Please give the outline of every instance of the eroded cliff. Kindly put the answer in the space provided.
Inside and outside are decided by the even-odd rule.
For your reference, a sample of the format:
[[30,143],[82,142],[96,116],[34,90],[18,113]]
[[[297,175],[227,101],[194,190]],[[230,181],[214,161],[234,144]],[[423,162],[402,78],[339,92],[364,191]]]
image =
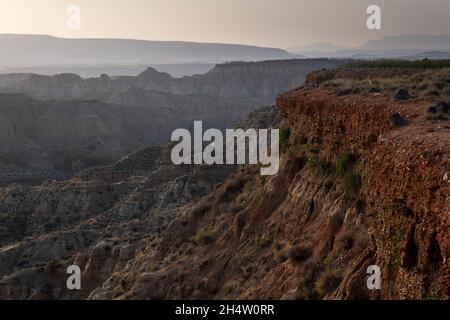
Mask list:
[[[380,85],[383,89],[342,95],[313,76],[304,87],[284,94],[277,101],[286,122],[283,136],[290,138],[281,142],[284,152],[279,173],[272,177],[260,177],[257,168],[245,167],[194,206],[186,207],[176,219],[122,270],[111,276],[102,287],[91,293],[90,298],[149,299],[203,298],[276,299],[294,298],[309,299],[449,299],[449,283],[450,150],[450,127],[445,112],[438,118],[425,118],[430,101],[418,94],[406,100],[395,99],[385,83]],[[366,268],[376,264],[381,269],[382,283],[381,290],[368,290]],[[362,74],[348,72],[343,81],[356,81]],[[385,80],[403,76],[384,73]]]

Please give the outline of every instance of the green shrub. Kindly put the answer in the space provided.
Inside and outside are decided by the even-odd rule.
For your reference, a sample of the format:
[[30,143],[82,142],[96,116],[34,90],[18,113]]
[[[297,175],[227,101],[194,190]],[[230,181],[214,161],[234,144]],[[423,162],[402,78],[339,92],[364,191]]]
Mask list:
[[320,167],[323,173],[328,174],[332,172],[332,168],[331,164],[325,161],[314,155],[315,156],[312,156],[308,157],[306,164],[309,167]]
[[280,150],[284,151],[285,150],[286,150],[288,146],[289,140],[291,133],[291,129],[288,127],[283,127],[280,129],[279,138],[279,142]]
[[194,238],[197,245],[206,245],[212,242],[214,239],[213,233],[209,231],[204,228],[202,228],[198,230]]
[[351,155],[353,154],[348,151],[346,151],[340,155],[337,161],[336,166],[336,176],[342,178],[344,177],[351,162],[353,156]]
[[267,247],[270,242],[271,241],[267,239],[263,236],[261,237],[256,237],[254,241],[253,245],[256,251],[259,251],[266,247]]
[[352,171],[345,173],[342,179],[346,192],[352,195],[354,194],[360,189],[361,185],[361,178],[359,174],[359,173]]
[[319,160],[318,157],[314,156],[310,156],[309,158],[308,156],[307,162],[307,166],[310,167],[314,167],[319,164]]
[[311,154],[312,153],[318,154],[320,151],[320,147],[316,145],[308,145],[308,150]]

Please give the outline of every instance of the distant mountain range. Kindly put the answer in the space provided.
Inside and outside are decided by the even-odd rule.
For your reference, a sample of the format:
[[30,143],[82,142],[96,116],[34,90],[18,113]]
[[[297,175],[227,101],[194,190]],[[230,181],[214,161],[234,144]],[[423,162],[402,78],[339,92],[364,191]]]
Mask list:
[[364,59],[390,58],[403,59],[421,59],[425,58],[434,59],[446,59],[450,58],[450,35],[401,35],[397,36],[388,36],[378,40],[369,41],[358,47],[347,47],[339,46],[329,43],[318,43],[305,46],[294,47],[286,50],[294,54],[303,55],[314,58],[321,57],[347,58]]
[[61,38],[45,35],[32,35],[0,34],[0,63],[3,67],[20,66],[73,65],[128,65],[190,63],[194,62],[213,63],[218,63],[230,61],[256,61],[276,59],[288,59],[298,57],[281,49],[252,46],[229,44],[157,41],[153,41],[122,39],[71,39]]
[[136,76],[147,67],[151,67],[161,72],[166,72],[175,77],[191,76],[197,74],[203,74],[210,70],[218,63],[237,61],[254,61],[314,58],[343,58],[366,59],[388,58],[403,59],[443,59],[450,58],[450,35],[411,35],[389,36],[379,40],[373,40],[357,47],[349,47],[321,42],[309,45],[293,47],[286,50],[276,48],[231,44],[182,42],[178,41],[155,41],[120,39],[71,39],[42,35],[0,34],[0,74],[13,73],[35,73],[45,75],[52,75],[62,73],[74,73],[84,78],[97,77],[103,74],[114,76]]

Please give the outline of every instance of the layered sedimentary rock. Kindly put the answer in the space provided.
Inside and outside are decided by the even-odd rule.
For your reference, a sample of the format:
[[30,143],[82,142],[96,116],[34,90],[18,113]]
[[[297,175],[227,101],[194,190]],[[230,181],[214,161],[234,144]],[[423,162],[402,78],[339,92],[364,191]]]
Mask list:
[[205,74],[179,78],[173,78],[168,74],[149,68],[136,77],[129,76],[111,77],[106,75],[96,78],[85,79],[73,74],[62,74],[51,76],[45,76],[33,74],[11,75],[0,75],[0,92],[11,93],[22,93],[34,98],[43,100],[56,99],[94,98],[105,102],[117,101],[117,94],[126,92],[132,88],[137,88],[147,91],[154,91],[182,95],[195,95],[245,99],[264,105],[273,103],[276,97],[283,92],[301,85],[309,72],[325,68],[336,68],[345,64],[346,60],[307,59],[305,60],[288,60],[257,62],[241,62],[222,64],[218,65]]

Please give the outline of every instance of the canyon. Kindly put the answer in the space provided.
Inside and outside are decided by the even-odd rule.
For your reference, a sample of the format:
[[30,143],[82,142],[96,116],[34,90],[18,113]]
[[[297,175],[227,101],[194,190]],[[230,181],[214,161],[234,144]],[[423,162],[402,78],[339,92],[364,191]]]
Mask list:
[[2,147],[0,153],[0,184],[20,181],[34,183],[68,177],[86,167],[110,164],[140,147],[170,142],[171,131],[180,128],[192,129],[192,122],[202,120],[206,126],[223,130],[233,127],[244,120],[248,113],[261,107],[273,105],[278,94],[300,85],[311,70],[338,67],[344,64],[344,60],[317,59],[308,61],[290,60],[219,64],[206,74],[180,78],[174,78],[150,67],[137,76],[126,76],[112,77],[105,75],[95,78],[84,79],[74,74],[63,74],[48,76],[33,74],[12,74],[0,75],[0,136]]
[[[51,182],[35,187],[14,184],[0,190],[0,244],[0,298],[13,299],[450,299],[450,126],[448,108],[444,108],[445,88],[450,81],[450,69],[412,70],[369,68],[342,68],[337,70],[321,70],[310,73],[303,84],[279,96],[275,107],[259,109],[242,122],[241,128],[280,128],[281,165],[276,176],[260,176],[259,165],[233,166],[175,166],[170,160],[171,144],[139,149],[110,166],[83,170],[70,181]],[[66,290],[66,268],[74,263],[82,269],[82,290]],[[373,265],[381,267],[381,290],[370,290],[366,285],[367,268]],[[439,84],[438,96],[427,95],[431,83]],[[409,95],[398,100],[400,87]],[[430,105],[442,106],[435,114]]]

